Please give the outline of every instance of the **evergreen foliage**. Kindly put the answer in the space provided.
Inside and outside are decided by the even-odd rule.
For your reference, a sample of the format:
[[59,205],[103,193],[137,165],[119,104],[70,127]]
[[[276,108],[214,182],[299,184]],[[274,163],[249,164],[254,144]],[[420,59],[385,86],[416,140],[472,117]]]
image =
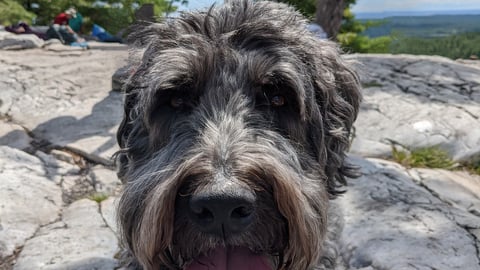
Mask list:
[[392,42],[389,52],[396,54],[402,53],[420,55],[438,55],[447,57],[453,59],[464,58],[462,59],[471,58],[480,58],[480,33],[464,33],[440,38],[402,37]]
[[316,4],[317,0],[280,0],[279,2],[287,3],[288,4],[293,6],[298,10],[306,17],[311,19],[314,18],[316,9]]
[[134,14],[136,9],[144,4],[150,3],[154,4],[154,12],[157,17],[161,17],[166,13],[176,11],[176,5],[182,4],[186,4],[188,0],[106,0],[102,1],[106,5],[98,5],[99,1],[93,0],[34,0],[0,0],[0,18],[4,20],[1,23],[6,25],[16,23],[21,20],[30,24],[49,25],[57,15],[70,7],[75,7],[79,13],[83,15],[85,27],[84,32],[88,33],[93,23],[98,24],[105,28],[109,32],[115,34],[120,30],[124,29],[134,21]]
[[35,14],[24,9],[22,5],[18,1],[12,0],[0,0],[0,24],[4,25],[8,25],[17,23],[21,21],[27,22],[28,24],[32,24],[32,21],[35,16]]

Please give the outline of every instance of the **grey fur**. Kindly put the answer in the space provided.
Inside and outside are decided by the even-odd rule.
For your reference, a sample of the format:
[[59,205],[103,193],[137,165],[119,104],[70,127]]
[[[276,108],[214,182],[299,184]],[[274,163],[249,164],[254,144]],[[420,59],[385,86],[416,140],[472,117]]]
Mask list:
[[[355,168],[345,161],[345,152],[349,146],[350,130],[358,112],[360,97],[358,80],[354,72],[341,57],[338,48],[333,42],[317,39],[306,30],[306,22],[301,15],[286,5],[271,2],[232,1],[204,12],[185,13],[176,19],[137,26],[129,40],[132,45],[130,64],[131,75],[126,85],[125,114],[116,136],[121,149],[117,154],[118,174],[126,186],[119,204],[118,217],[122,238],[132,259],[130,268],[143,269],[180,269],[199,256],[220,245],[249,247],[252,251],[268,254],[278,269],[333,269],[336,253],[332,239],[339,229],[335,224],[329,225],[333,219],[326,220],[330,200],[341,192],[340,187],[345,184],[345,177],[355,177]],[[248,230],[238,235],[219,238],[201,232],[190,222],[181,205],[183,201],[194,195],[215,192],[236,193],[238,189],[245,189],[255,196],[255,220]],[[285,104],[273,103],[284,98]]]

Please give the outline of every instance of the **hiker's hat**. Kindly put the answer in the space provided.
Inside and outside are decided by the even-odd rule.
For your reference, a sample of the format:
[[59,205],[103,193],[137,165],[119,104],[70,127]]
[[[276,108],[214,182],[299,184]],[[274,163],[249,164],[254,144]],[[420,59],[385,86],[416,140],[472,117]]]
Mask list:
[[75,8],[71,7],[69,9],[65,10],[65,13],[69,15],[70,15],[75,18],[76,16],[77,10],[76,12]]

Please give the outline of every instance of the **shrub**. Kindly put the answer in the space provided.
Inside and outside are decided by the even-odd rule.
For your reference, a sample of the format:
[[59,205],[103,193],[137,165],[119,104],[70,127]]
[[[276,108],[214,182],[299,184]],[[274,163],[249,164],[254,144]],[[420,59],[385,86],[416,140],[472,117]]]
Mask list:
[[0,0],[0,24],[5,25],[9,25],[18,23],[19,21],[23,21],[29,24],[32,24],[32,20],[35,18],[35,14],[30,12],[26,11],[22,5],[13,0]]

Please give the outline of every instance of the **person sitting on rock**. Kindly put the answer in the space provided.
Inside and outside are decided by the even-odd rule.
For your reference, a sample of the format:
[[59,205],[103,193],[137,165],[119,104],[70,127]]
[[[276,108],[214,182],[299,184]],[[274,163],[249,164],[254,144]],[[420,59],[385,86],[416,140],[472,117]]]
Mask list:
[[75,8],[72,7],[59,14],[54,18],[53,25],[48,29],[47,34],[48,39],[53,38],[59,39],[63,43],[68,45],[84,47],[88,47],[88,46],[83,38],[79,37],[77,33],[69,26],[69,20],[75,17],[77,12],[76,12]]

